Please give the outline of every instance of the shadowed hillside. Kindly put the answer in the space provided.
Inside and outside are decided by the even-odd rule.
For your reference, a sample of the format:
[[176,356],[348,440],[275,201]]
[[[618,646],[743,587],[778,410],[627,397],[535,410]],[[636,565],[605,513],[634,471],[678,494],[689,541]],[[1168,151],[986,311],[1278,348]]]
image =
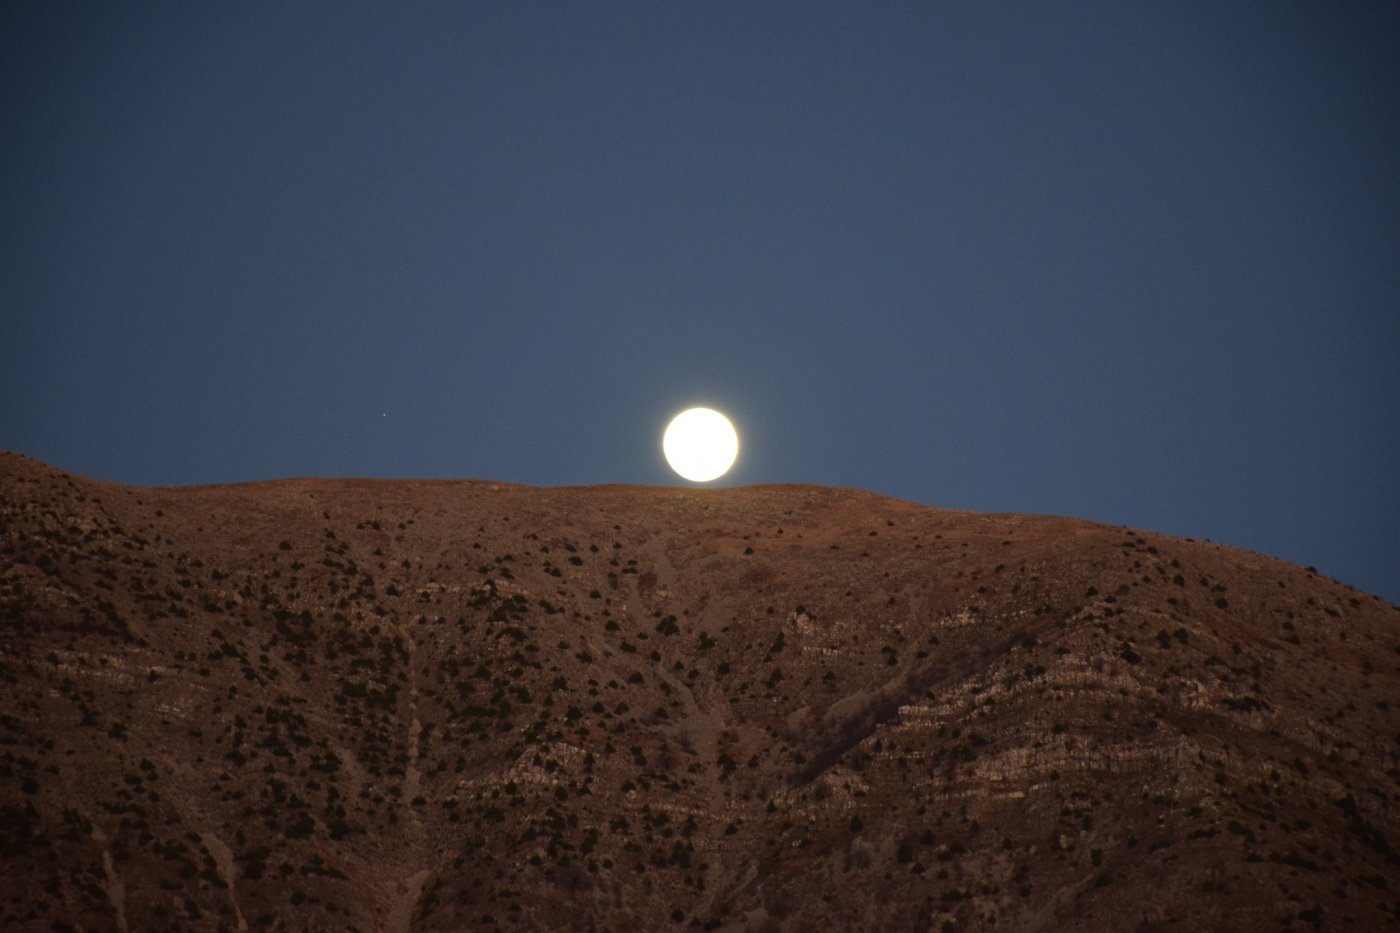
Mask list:
[[1386,929],[1400,923],[1400,609],[1279,560],[1205,543],[1065,519],[943,511],[847,490],[797,486],[704,490],[622,487],[543,489],[480,482],[315,480],[169,489],[130,488],[81,479],[9,453],[0,466],[0,921],[5,930],[913,929],[918,930]]

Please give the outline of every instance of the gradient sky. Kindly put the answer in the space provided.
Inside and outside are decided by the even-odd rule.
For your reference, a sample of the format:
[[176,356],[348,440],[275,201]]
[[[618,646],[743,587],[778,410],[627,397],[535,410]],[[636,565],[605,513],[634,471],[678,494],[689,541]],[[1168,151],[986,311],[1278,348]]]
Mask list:
[[94,478],[156,486],[296,476],[473,477],[533,484],[678,483],[660,457],[660,430],[675,410],[702,402],[729,412],[742,432],[741,461],[723,484],[804,482],[857,487],[941,507],[1070,515],[1216,541],[1281,556],[1400,602],[1400,27],[1400,6],[1377,3],[540,3],[7,3],[0,4],[0,445]]

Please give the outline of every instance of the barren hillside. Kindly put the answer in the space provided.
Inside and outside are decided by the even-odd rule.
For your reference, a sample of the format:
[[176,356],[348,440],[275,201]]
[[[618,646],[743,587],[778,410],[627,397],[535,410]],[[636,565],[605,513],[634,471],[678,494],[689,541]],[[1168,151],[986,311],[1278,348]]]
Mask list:
[[623,487],[541,489],[479,482],[312,480],[176,489],[127,488],[74,477],[14,454],[0,454],[0,924],[6,930],[912,929],[917,930],[1391,929],[1400,923],[1400,609],[1282,561],[1219,546],[1066,519],[943,511],[848,490],[795,486],[705,490]]

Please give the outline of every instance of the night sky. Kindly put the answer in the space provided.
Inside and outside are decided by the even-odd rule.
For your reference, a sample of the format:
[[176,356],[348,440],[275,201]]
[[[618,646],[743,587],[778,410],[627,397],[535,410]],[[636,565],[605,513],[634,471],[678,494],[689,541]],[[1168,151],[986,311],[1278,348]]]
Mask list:
[[1400,30],[1400,6],[1383,3],[527,3],[9,3],[0,4],[0,446],[100,479],[155,486],[303,476],[466,477],[534,484],[679,484],[659,453],[664,422],[680,408],[705,403],[730,413],[741,433],[740,463],[719,485],[796,482],[851,486],[941,507],[1070,515],[1221,542],[1283,557],[1400,601]]

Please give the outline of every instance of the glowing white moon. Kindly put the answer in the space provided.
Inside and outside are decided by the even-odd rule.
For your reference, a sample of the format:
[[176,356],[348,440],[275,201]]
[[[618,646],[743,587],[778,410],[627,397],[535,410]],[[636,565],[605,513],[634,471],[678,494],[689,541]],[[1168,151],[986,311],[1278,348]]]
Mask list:
[[665,457],[672,469],[683,478],[696,482],[707,482],[722,476],[734,464],[738,451],[738,436],[732,424],[723,414],[708,408],[691,408],[675,416],[665,430],[662,444]]

